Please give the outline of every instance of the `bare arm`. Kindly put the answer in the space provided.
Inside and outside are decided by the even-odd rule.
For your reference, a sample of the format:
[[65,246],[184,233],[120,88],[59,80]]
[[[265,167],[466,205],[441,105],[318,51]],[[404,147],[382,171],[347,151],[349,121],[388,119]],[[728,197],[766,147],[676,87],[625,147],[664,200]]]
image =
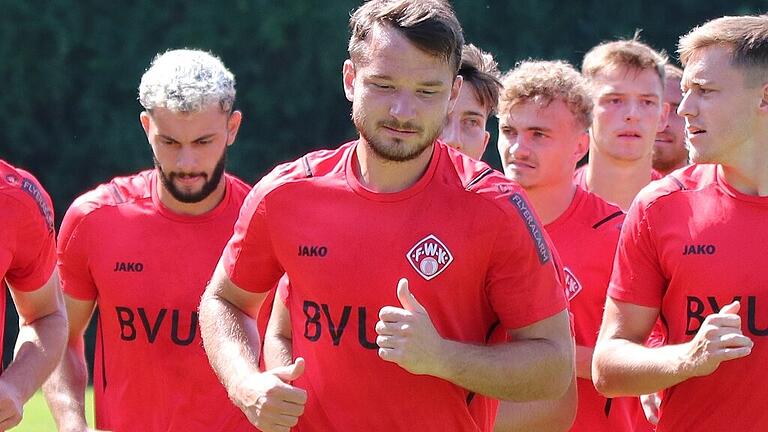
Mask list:
[[621,302],[607,297],[604,316],[593,360],[593,380],[597,390],[609,397],[649,394],[672,386],[693,377],[708,375],[715,371],[721,362],[747,356],[751,351],[752,341],[742,334],[738,301],[726,306],[719,312],[706,317],[696,335],[688,343],[651,348],[646,347],[644,343],[658,316],[658,309]]
[[509,331],[511,342],[492,346],[473,345],[444,339],[437,333],[426,310],[411,294],[406,279],[401,279],[397,290],[399,299],[404,309],[388,306],[381,309],[376,327],[379,356],[385,360],[395,362],[411,373],[433,375],[475,392],[504,400],[527,401],[562,398],[574,377],[574,349],[570,328],[568,311],[564,311],[526,327]]
[[95,300],[79,300],[65,295],[65,301],[69,324],[68,340],[63,357],[55,370],[43,386],[44,395],[57,425],[57,429],[61,431],[83,431],[88,429],[85,417],[84,397],[88,379],[86,362],[84,354],[84,340],[83,335],[88,325],[95,307]]
[[303,359],[297,359],[296,363],[262,372],[258,370],[258,351],[252,348],[260,346],[256,318],[265,294],[252,293],[235,286],[219,263],[201,301],[199,318],[204,346],[210,362],[234,403],[245,413],[251,423],[264,431],[286,431],[295,425],[303,411],[307,396],[305,391],[287,384],[302,374],[304,369]]
[[289,311],[278,294],[274,299],[272,311],[265,334],[265,339],[263,348],[265,365],[267,370],[282,366],[288,366],[293,363],[292,350],[292,330],[290,324],[290,315]]
[[575,376],[564,396],[557,400],[552,401],[516,402],[504,401],[500,402],[493,432],[561,432],[569,430],[575,418],[578,398]]
[[20,422],[22,406],[42,384],[60,360],[66,339],[67,321],[58,280],[58,273],[54,271],[48,281],[38,290],[27,292],[16,290],[11,287],[11,293],[20,317],[20,327],[16,345],[14,359],[0,377],[0,430],[6,430]]

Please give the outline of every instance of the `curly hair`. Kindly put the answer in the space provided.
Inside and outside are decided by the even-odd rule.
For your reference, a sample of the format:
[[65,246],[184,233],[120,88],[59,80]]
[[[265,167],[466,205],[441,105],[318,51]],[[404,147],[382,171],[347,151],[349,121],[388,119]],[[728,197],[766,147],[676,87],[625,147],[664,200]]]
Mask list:
[[223,112],[231,112],[236,96],[234,76],[224,65],[219,58],[208,52],[189,49],[182,49],[168,51],[155,57],[147,70],[143,75],[139,87],[139,102],[148,111],[160,107],[176,112],[199,112],[212,103],[217,103]]
[[588,81],[571,65],[563,61],[534,61],[530,60],[521,62],[517,66],[502,77],[502,89],[499,101],[499,113],[503,115],[508,112],[510,108],[520,103],[531,101],[539,103],[549,104],[556,100],[560,100],[564,102],[580,126],[586,130],[591,126],[592,118],[593,101]]

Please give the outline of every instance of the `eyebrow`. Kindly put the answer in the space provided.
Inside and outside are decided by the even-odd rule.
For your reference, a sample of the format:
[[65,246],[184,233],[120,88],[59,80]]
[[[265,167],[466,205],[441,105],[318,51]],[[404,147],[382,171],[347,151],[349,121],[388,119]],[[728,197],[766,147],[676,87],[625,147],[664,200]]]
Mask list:
[[[600,95],[601,98],[605,97],[618,96],[626,96],[627,94],[628,93],[616,92],[609,92],[611,93],[607,93]],[[652,93],[643,93],[645,94],[640,94],[640,97],[651,97],[659,99],[661,98],[656,94]]]
[[[432,80],[418,83],[418,86],[425,87],[439,87],[444,85],[444,82],[440,80]],[[392,81],[393,79],[390,75],[384,75],[374,74],[369,76],[369,79],[377,79],[389,81]]]
[[[212,138],[216,135],[215,133],[211,133],[196,138],[191,141],[195,142],[204,140]],[[173,137],[167,135],[161,134],[157,135],[163,139],[170,141],[177,142],[179,141]]]
[[485,117],[485,114],[472,110],[466,110],[460,113],[463,115],[468,115],[481,117]]

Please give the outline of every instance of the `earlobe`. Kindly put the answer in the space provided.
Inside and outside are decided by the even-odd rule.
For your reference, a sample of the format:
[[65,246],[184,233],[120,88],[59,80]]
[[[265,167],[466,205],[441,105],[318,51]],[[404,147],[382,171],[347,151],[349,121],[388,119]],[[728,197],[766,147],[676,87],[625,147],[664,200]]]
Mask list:
[[762,97],[760,103],[760,109],[765,112],[768,112],[768,83],[767,83],[762,86]]
[[590,138],[590,134],[588,132],[584,132],[579,138],[577,144],[577,149],[575,155],[577,161],[584,157],[587,153],[589,149]]
[[350,58],[344,62],[342,69],[343,86],[346,98],[351,102],[354,100],[354,83],[356,75],[355,67]]

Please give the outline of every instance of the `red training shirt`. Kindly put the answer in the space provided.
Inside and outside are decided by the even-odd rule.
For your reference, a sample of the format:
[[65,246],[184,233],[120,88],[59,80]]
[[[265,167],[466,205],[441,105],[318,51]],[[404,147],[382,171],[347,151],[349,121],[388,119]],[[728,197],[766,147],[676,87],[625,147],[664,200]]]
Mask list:
[[294,430],[303,432],[383,430],[394,431],[485,431],[496,413],[486,409],[484,416],[470,412],[469,404],[484,403],[484,398],[454,384],[432,376],[410,374],[396,364],[382,360],[377,355],[375,326],[379,310],[385,305],[401,306],[395,294],[398,280],[405,276],[415,297],[425,306],[439,333],[445,338],[481,345],[498,324],[508,329],[526,326],[565,310],[566,301],[549,241],[520,187],[489,167],[437,142],[425,174],[412,186],[398,193],[374,193],[359,183],[352,169],[356,141],[332,151],[319,151],[279,167],[257,184],[246,200],[233,235],[222,258],[229,277],[237,286],[256,293],[271,290],[285,272],[290,279],[290,291],[284,300],[291,315],[293,355],[306,358],[306,371],[293,385],[306,389],[309,395],[305,410]]
[[676,171],[641,191],[627,217],[622,231],[608,295],[619,301],[660,309],[661,318],[666,325],[667,344],[678,344],[690,341],[698,330],[705,317],[736,299],[741,301],[742,332],[755,342],[751,354],[744,358],[723,362],[711,375],[689,379],[665,391],[657,431],[729,431],[768,430],[768,413],[762,404],[768,397],[768,385],[764,385],[762,372],[768,357],[768,313],[768,217],[768,197],[747,196],[726,183],[719,165],[692,165]]
[[[5,281],[16,290],[29,292],[42,288],[52,275],[56,261],[53,206],[50,197],[37,180],[30,173],[12,166],[0,159],[0,283]],[[5,293],[0,295],[0,322],[3,322],[5,315]],[[0,326],[0,342],[4,333],[4,326]],[[0,347],[0,357],[2,357],[2,347]]]
[[227,240],[231,235],[240,206],[249,189],[244,183],[226,174],[226,191],[222,202],[211,211],[199,216],[184,216],[172,212],[159,201],[156,189],[156,171],[150,170],[128,177],[116,178],[77,198],[64,217],[59,238],[60,271],[64,292],[75,299],[96,300],[99,312],[94,374],[96,425],[99,429],[119,431],[249,431],[253,429],[239,409],[231,403],[209,364],[201,343],[197,311],[201,296]]

